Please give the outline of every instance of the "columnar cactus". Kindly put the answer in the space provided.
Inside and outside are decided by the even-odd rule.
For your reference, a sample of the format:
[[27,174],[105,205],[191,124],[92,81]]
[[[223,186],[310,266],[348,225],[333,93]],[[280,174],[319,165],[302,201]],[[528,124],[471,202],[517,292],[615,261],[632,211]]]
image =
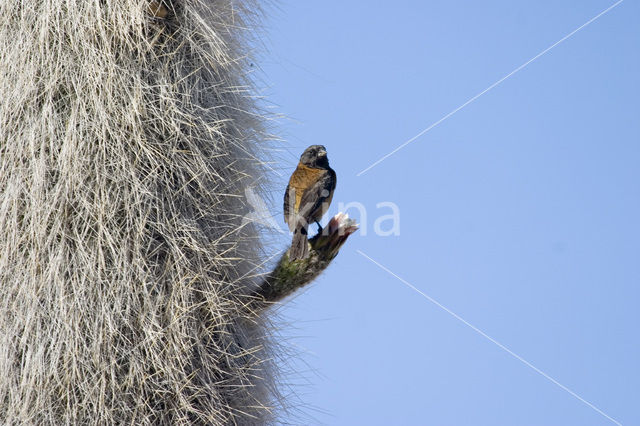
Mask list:
[[257,15],[257,4],[242,0],[3,0],[0,4],[0,336],[0,424],[265,424],[273,420],[278,407],[263,317],[270,302],[290,293],[275,281],[254,278],[263,260],[259,235],[251,222],[242,221],[248,211],[243,191],[264,181],[266,137],[248,76],[251,23]]

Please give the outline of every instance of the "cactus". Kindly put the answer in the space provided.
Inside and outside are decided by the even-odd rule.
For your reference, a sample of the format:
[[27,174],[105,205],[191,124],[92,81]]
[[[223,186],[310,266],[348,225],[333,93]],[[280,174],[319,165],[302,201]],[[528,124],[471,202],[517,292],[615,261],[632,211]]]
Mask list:
[[[264,255],[256,226],[243,220],[248,211],[243,190],[264,183],[267,133],[253,95],[249,71],[252,22],[259,16],[259,7],[251,1],[221,0],[150,1],[146,0],[3,0],[0,4],[0,298],[0,424],[261,424],[273,422],[280,406],[265,318],[269,303],[287,294],[275,279],[255,279]],[[294,280],[296,288],[314,277]]]
[[279,301],[301,287],[309,283],[327,268],[330,263],[337,255],[340,249],[350,235],[354,233],[358,228],[357,224],[344,213],[337,213],[329,222],[322,232],[309,239],[308,242],[310,249],[308,258],[291,261],[288,251],[283,253],[275,268],[265,276],[256,293],[268,302]]

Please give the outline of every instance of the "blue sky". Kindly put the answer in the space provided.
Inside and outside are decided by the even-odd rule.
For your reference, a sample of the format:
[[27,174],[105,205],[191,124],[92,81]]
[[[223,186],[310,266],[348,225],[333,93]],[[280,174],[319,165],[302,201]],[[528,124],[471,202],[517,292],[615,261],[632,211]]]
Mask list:
[[[286,114],[272,129],[286,140],[274,178],[282,188],[306,145],[325,144],[339,183],[330,213],[336,214],[338,202],[360,202],[367,208],[367,234],[354,234],[325,274],[282,307],[282,331],[297,354],[290,362],[297,373],[286,377],[303,404],[290,422],[338,425],[434,424],[438,425],[585,425],[640,424],[640,310],[640,106],[640,4],[626,0],[365,173],[356,174],[483,91],[615,3],[603,0],[515,2],[498,1],[298,2],[286,0],[268,8],[259,85],[276,113]],[[400,236],[378,236],[372,231],[375,219],[390,212],[375,205],[392,201],[400,209]],[[425,297],[359,253],[358,249],[424,293]],[[278,222],[282,221],[280,194],[274,194]],[[289,237],[281,236],[282,249]]]

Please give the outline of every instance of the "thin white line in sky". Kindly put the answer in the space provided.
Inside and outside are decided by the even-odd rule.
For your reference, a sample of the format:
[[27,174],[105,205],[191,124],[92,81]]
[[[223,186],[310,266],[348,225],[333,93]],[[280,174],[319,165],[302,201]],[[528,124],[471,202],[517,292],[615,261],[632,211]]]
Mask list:
[[405,142],[364,169],[359,172],[356,176],[360,176],[400,150],[426,133],[474,101],[504,81],[524,68],[531,63],[551,50],[555,47],[617,6],[625,0],[620,0],[615,3],[592,18],[556,42],[539,53],[535,56],[512,71],[464,103]]
[[400,281],[455,318],[496,345],[503,350],[535,371],[591,408],[617,425],[622,426],[620,423],[589,402],[584,399],[571,390],[554,379],[500,343],[458,315],[399,276],[378,262],[359,250],[355,250],[361,255]]

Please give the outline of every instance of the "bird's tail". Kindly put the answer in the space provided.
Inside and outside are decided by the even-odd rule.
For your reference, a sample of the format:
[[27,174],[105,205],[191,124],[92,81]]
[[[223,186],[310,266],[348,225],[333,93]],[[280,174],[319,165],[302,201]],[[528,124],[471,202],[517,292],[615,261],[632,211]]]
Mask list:
[[304,227],[295,227],[292,243],[289,252],[289,256],[290,260],[305,259],[308,255],[309,249],[307,239],[307,229]]

